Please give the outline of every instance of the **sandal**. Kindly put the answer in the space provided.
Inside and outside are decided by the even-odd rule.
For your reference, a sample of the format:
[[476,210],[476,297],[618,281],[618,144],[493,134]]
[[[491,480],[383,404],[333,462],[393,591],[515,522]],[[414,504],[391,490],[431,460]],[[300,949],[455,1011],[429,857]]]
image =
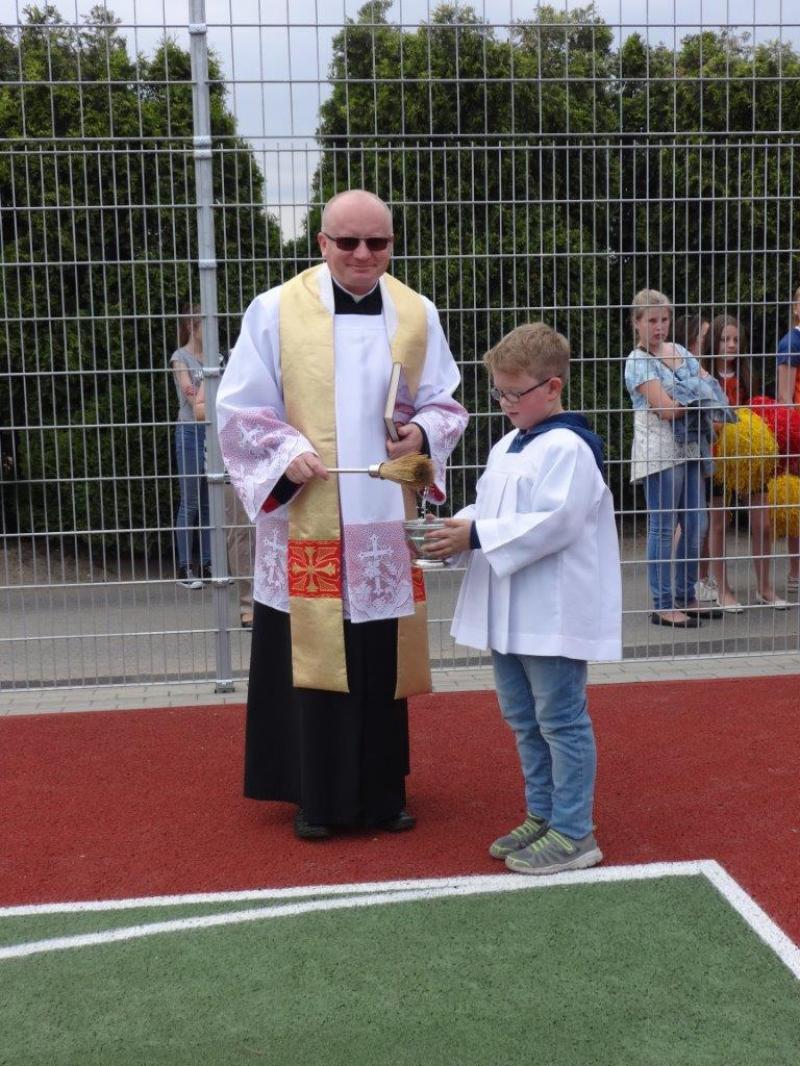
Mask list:
[[792,606],[789,602],[776,596],[770,599],[763,597],[760,593],[756,593],[755,598],[756,602],[758,605],[771,607],[776,610],[785,610]]
[[[745,609],[743,605],[733,596],[733,593],[723,593],[720,597],[718,601],[720,609],[725,613],[731,613],[736,614],[743,613]],[[732,599],[727,599],[729,595]]]

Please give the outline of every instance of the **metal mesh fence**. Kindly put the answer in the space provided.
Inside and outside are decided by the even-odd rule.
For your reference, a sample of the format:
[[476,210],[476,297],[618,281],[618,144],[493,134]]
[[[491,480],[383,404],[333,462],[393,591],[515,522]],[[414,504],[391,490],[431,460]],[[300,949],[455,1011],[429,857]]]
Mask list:
[[[28,9],[0,0],[0,277],[0,454],[3,556],[0,577],[0,683],[4,689],[213,680],[221,688],[247,673],[249,634],[238,624],[247,591],[248,523],[232,508],[212,422],[219,368],[251,298],[315,261],[321,203],[348,185],[371,188],[391,204],[397,232],[393,271],[436,303],[463,376],[463,401],[474,417],[449,471],[452,506],[469,500],[490,446],[505,430],[481,362],[484,351],[517,323],[541,317],[569,336],[574,355],[568,406],[586,412],[605,440],[623,550],[625,656],[635,658],[798,651],[798,611],[787,589],[796,566],[797,507],[773,510],[767,487],[775,475],[793,473],[799,446],[784,434],[773,461],[758,444],[724,473],[739,491],[712,498],[712,540],[698,551],[701,575],[725,582],[744,609],[692,630],[652,627],[644,494],[630,480],[634,419],[623,370],[634,340],[629,311],[634,292],[648,287],[669,294],[676,318],[735,318],[748,393],[793,400],[791,359],[778,371],[777,346],[791,332],[793,300],[800,273],[797,203],[800,179],[800,23],[785,3],[773,2],[568,4],[475,3],[209,0],[181,5],[122,0],[115,6]],[[196,343],[209,425],[182,422],[179,385],[169,362],[193,313],[203,324]],[[438,667],[482,661],[448,637],[459,575],[429,575],[431,653]],[[176,581],[185,563],[210,576],[196,589]],[[772,592],[793,606],[777,610],[757,602]],[[793,481],[783,481],[783,502],[800,501]]]

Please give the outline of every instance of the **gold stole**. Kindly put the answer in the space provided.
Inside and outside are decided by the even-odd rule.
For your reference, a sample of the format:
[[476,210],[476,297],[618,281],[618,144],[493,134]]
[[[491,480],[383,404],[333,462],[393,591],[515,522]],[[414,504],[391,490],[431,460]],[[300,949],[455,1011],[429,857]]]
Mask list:
[[[293,682],[296,687],[348,693],[342,610],[342,547],[337,476],[332,475],[327,482],[313,478],[289,505],[288,576],[292,645]],[[281,287],[279,314],[281,368],[287,421],[309,439],[327,468],[337,465],[335,397],[334,317],[323,304],[319,292],[319,267],[311,267]],[[396,698],[431,691],[424,580],[421,570],[411,566],[415,613],[398,619]],[[411,397],[415,397],[424,364],[427,345],[427,317],[422,298],[389,274],[383,278],[397,314],[398,327],[390,343],[392,361],[401,361]],[[416,505],[413,490],[403,488],[406,517],[415,517]]]

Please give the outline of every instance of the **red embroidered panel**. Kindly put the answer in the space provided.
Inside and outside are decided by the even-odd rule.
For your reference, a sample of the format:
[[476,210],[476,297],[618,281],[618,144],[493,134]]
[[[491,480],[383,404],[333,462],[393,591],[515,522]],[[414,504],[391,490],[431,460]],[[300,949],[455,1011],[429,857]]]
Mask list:
[[288,581],[290,597],[315,598],[341,598],[341,554],[339,541],[325,541],[311,540],[295,541],[289,540],[288,545]]
[[423,572],[419,567],[411,566],[413,593],[414,603],[426,601],[426,592]]

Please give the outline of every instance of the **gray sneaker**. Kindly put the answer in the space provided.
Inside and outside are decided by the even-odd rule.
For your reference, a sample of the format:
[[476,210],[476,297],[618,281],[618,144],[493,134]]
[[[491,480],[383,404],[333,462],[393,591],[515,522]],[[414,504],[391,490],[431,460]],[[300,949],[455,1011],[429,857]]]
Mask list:
[[524,874],[543,875],[553,874],[569,870],[584,869],[595,865],[601,861],[603,857],[593,832],[578,840],[567,837],[551,827],[535,841],[522,849],[508,854],[505,860],[507,867],[515,872]]
[[513,829],[507,834],[494,841],[489,849],[490,856],[497,859],[504,859],[509,855],[529,845],[540,838],[547,831],[548,823],[540,817],[528,811],[526,819],[522,824]]

